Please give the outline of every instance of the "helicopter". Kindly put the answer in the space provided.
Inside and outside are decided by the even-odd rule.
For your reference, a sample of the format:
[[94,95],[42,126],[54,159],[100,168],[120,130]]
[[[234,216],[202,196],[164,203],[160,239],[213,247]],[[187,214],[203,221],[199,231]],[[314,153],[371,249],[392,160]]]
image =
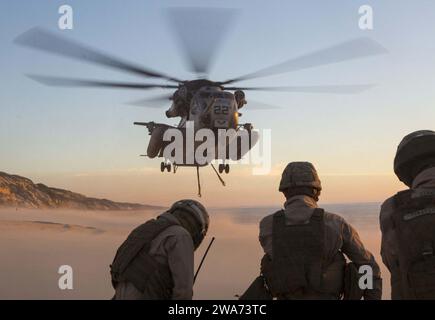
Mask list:
[[[46,85],[56,86],[133,89],[142,91],[153,89],[173,90],[173,93],[141,100],[140,105],[172,101],[170,107],[165,113],[166,117],[171,118],[177,117],[181,119],[177,126],[152,122],[135,122],[134,125],[146,127],[151,138],[145,156],[151,158],[164,158],[159,167],[161,171],[176,172],[178,167],[196,167],[200,196],[199,168],[210,164],[224,186],[225,183],[219,174],[230,172],[228,160],[240,160],[257,144],[259,137],[252,124],[238,122],[241,116],[240,109],[249,110],[250,106],[246,98],[245,91],[265,91],[346,94],[356,94],[372,88],[373,84],[351,85],[254,87],[233,85],[239,82],[341,62],[388,53],[386,49],[374,40],[364,37],[348,40],[324,49],[318,50],[251,73],[221,81],[210,80],[207,76],[212,59],[222,39],[235,17],[234,12],[229,9],[207,8],[169,8],[169,17],[193,73],[197,75],[196,79],[190,80],[180,79],[127,61],[58,34],[38,27],[33,28],[15,38],[15,43],[19,45],[72,59],[95,64],[142,77],[161,80],[167,83],[124,82],[87,79],[78,79],[39,75],[27,75],[32,79]],[[237,152],[235,157],[230,158],[227,151],[224,156],[217,152],[213,160],[221,161],[217,171],[210,160],[204,163],[180,161],[171,163],[164,155],[164,151],[169,142],[164,140],[165,132],[170,129],[178,129],[186,137],[186,125],[191,121],[194,125],[194,130],[209,129],[215,132],[220,129],[248,133],[249,139],[248,148],[241,148],[238,136],[228,143],[236,143]]]
[[[193,123],[194,131],[197,132],[202,129],[208,129],[216,136],[218,130],[222,130],[247,131],[249,140],[249,147],[243,150],[241,142],[234,141],[237,145],[237,155],[231,157],[229,150],[230,146],[230,140],[225,145],[226,151],[223,157],[215,149],[213,160],[223,160],[219,167],[219,173],[229,173],[229,164],[225,164],[225,160],[240,160],[259,140],[258,132],[254,131],[251,123],[239,124],[239,118],[241,114],[239,111],[246,103],[244,91],[236,90],[234,94],[228,91],[218,83],[205,79],[196,79],[184,83],[173,93],[171,106],[165,113],[168,118],[179,117],[181,118],[180,122],[177,127],[182,132],[184,140],[186,139],[186,125],[188,121]],[[211,163],[200,163],[193,157],[194,161],[190,163],[185,159],[187,151],[184,150],[183,160],[176,162],[174,160],[169,163],[164,155],[165,147],[169,144],[169,140],[165,142],[164,136],[168,129],[173,129],[174,127],[164,124],[157,124],[153,122],[136,122],[133,124],[147,127],[151,137],[148,146],[146,156],[150,158],[163,157],[167,161],[161,162],[161,172],[166,171],[171,172],[172,167],[171,162],[174,167],[174,171],[181,166],[186,166],[201,167]],[[231,137],[230,139],[237,139],[237,137]],[[185,140],[181,145],[186,145]],[[218,147],[216,140],[215,147]]]

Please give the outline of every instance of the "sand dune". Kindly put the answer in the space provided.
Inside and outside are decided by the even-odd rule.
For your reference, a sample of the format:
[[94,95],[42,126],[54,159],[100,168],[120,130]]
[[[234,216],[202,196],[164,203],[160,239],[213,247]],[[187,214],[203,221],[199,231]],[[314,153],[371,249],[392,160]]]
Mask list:
[[47,209],[51,208],[62,209],[99,210],[134,210],[157,209],[158,207],[134,203],[124,203],[116,202],[106,199],[100,199],[88,197],[68,190],[50,187],[40,183],[36,184],[28,178],[23,177],[0,172],[0,207],[32,208]]

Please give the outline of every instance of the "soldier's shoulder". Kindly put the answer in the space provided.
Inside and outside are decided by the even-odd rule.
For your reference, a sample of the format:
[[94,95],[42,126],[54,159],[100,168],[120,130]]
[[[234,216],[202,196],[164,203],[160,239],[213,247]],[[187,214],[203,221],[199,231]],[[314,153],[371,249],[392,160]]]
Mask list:
[[188,231],[183,227],[181,225],[175,224],[169,227],[163,232],[166,236],[171,237],[169,236],[180,237],[186,237],[186,236],[190,237],[190,235]]
[[281,209],[267,215],[260,220],[260,226],[265,225],[272,223],[274,215],[279,212],[283,210]]
[[324,211],[324,217],[325,221],[334,221],[342,223],[346,222],[346,220],[340,214],[334,213],[328,211]]
[[353,226],[341,215],[337,213],[327,212],[325,212],[324,221],[326,227],[334,233],[342,236],[343,232],[356,232]]
[[261,219],[259,224],[261,225],[259,226],[262,226],[269,223],[273,220],[273,214],[269,214],[267,215]]
[[381,205],[380,210],[379,221],[381,230],[385,230],[391,226],[392,226],[391,218],[392,218],[394,210],[394,201],[395,196],[392,196],[384,201]]
[[395,195],[394,195],[390,197],[385,200],[381,205],[381,212],[384,211],[391,209],[393,207]]

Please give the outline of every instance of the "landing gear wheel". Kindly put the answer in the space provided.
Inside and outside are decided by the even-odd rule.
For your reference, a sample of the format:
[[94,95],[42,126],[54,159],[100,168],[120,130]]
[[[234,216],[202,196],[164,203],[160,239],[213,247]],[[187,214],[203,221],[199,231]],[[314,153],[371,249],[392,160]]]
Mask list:
[[219,164],[218,169],[219,173],[222,174],[223,173],[225,169],[225,165],[223,164]]
[[172,168],[172,165],[171,164],[167,164],[166,167],[167,171],[170,172],[171,172]]
[[254,128],[252,124],[248,123],[243,125],[244,129],[248,131],[249,132],[253,130]]
[[166,167],[165,163],[163,162],[161,162],[161,166],[160,169],[162,173],[163,173]]
[[230,171],[230,167],[229,164],[226,164],[225,167],[225,172],[227,175]]

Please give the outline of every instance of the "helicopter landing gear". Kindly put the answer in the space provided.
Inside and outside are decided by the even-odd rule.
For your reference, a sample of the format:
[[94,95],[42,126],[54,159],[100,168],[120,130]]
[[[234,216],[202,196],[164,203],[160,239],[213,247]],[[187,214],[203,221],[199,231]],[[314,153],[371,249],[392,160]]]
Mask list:
[[169,163],[161,162],[161,168],[160,166],[161,172],[164,172],[166,170],[169,172],[171,172],[172,168],[172,165]]
[[252,124],[251,123],[247,123],[243,125],[243,128],[249,132],[253,130],[254,128]]
[[224,170],[224,165],[223,164],[219,164],[218,169],[219,173],[222,174]]
[[229,164],[219,164],[218,170],[221,175],[224,171],[227,175],[230,171],[230,167]]

